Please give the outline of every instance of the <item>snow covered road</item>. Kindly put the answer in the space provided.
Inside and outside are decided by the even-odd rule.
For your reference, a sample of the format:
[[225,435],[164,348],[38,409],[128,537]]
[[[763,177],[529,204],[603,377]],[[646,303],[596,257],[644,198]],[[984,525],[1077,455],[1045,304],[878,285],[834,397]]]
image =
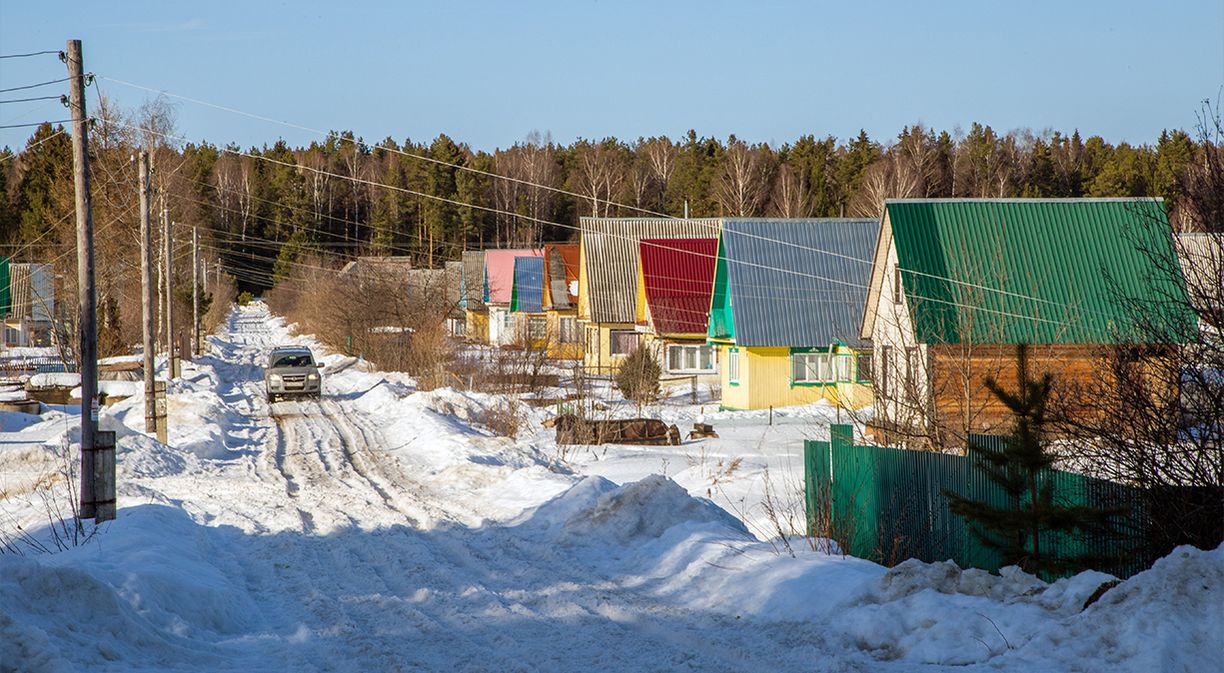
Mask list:
[[[1105,577],[1090,573],[1048,587],[1025,576],[1003,578],[924,563],[890,572],[868,562],[805,552],[793,559],[750,537],[739,520],[660,476],[624,484],[573,474],[533,440],[496,437],[473,422],[487,398],[453,391],[416,392],[408,377],[369,371],[351,357],[326,355],[324,399],[266,403],[260,367],[270,347],[290,341],[316,346],[255,305],[235,312],[223,333],[210,338],[212,352],[170,390],[172,423],[169,447],[140,434],[144,404],[136,397],[111,409],[104,422],[120,433],[120,516],[89,543],[54,555],[0,555],[0,671],[803,671],[1060,670],[1087,657],[1083,670],[1145,670],[1145,664],[1170,660],[1212,664],[1174,633],[1165,651],[1129,653],[1093,661],[1106,638],[1078,620],[1083,600]],[[1219,597],[1224,557],[1219,551],[1187,556],[1153,582],[1191,609],[1207,611],[1200,632],[1224,621],[1212,601]],[[1167,612],[1105,605],[1094,619],[1143,619],[1164,624]],[[64,417],[47,418],[0,443],[45,440]],[[30,449],[0,451],[0,466],[10,470]],[[36,521],[38,500],[11,515]]]

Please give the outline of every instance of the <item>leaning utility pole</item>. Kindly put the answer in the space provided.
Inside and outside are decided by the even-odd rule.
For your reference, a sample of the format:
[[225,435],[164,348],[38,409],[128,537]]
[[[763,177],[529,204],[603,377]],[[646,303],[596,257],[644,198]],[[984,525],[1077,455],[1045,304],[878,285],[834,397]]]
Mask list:
[[[96,463],[95,446],[98,412],[96,297],[94,265],[93,229],[88,146],[88,125],[85,100],[85,80],[81,40],[68,40],[65,54],[69,75],[77,239],[79,353],[79,369],[81,381],[81,433],[80,518],[103,521],[114,518],[114,501],[113,490],[108,495],[103,484],[101,489],[96,489]],[[111,470],[110,485],[113,489],[113,452],[109,459]],[[110,502],[99,503],[99,494],[102,499]]]
[[198,243],[198,226],[192,226],[192,302],[193,306],[192,339],[192,351],[193,355],[199,351],[200,337],[199,292],[199,266]]
[[164,204],[164,191],[162,195],[163,200],[161,216],[163,229],[163,254],[164,282],[163,286],[164,296],[164,323],[166,347],[166,352],[168,357],[167,370],[168,379],[178,378],[178,367],[174,352],[175,348],[174,344],[175,336],[173,325],[173,296],[172,249],[173,245],[172,234],[173,224],[169,218],[168,210]]
[[147,150],[141,150],[139,154],[141,262],[141,275],[143,322],[142,327],[145,398],[145,432],[156,433],[155,372],[154,307],[156,300],[152,277],[154,259],[151,217],[151,189],[149,169],[149,156]]

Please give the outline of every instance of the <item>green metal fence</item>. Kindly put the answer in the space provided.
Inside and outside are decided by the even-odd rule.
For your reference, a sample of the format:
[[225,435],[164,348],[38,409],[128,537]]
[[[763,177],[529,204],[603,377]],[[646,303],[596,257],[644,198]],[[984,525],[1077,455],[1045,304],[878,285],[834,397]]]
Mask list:
[[[911,557],[930,562],[952,560],[962,567],[975,567],[995,571],[1000,568],[1000,556],[976,538],[962,518],[952,513],[943,492],[947,490],[997,506],[1008,506],[1008,496],[966,457],[874,446],[853,445],[851,425],[833,425],[830,440],[805,442],[805,489],[809,532],[837,540],[848,554],[892,566]],[[1047,470],[1039,478],[1041,484],[1052,482],[1053,497],[1060,503],[1115,509],[1111,533],[1042,534],[1040,541],[1043,549],[1063,555],[1090,555],[1119,560],[1101,569],[1125,578],[1149,566],[1144,553],[1145,517],[1138,489],[1069,472]],[[970,440],[980,444],[1003,442],[1000,437],[976,436]]]

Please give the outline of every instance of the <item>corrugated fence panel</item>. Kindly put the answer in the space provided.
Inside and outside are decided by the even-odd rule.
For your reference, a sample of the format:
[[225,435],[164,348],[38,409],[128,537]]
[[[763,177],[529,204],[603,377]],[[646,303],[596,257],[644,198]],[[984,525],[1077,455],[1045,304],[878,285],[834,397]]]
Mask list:
[[[834,425],[828,442],[808,440],[805,445],[805,496],[809,531],[817,535],[828,535],[847,544],[848,554],[892,566],[911,557],[930,562],[952,560],[962,567],[975,567],[997,572],[1001,565],[1000,553],[979,541],[962,518],[952,513],[943,492],[950,491],[1000,507],[1008,506],[1008,497],[969,457],[851,444],[851,426]],[[1074,534],[1046,532],[1039,539],[1043,549],[1067,556],[1090,555],[1103,559],[1123,559],[1102,569],[1124,578],[1134,574],[1150,565],[1143,551],[1147,518],[1138,489],[1074,473],[1050,470],[1040,476],[1039,486],[1049,483],[1057,503],[1116,509],[1112,534]],[[1001,437],[975,436],[970,441],[999,447],[1005,439]]]

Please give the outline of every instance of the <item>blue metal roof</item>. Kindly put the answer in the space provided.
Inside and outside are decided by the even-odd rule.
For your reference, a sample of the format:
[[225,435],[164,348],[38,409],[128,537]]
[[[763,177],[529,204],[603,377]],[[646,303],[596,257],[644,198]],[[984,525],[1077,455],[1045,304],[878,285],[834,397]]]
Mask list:
[[726,295],[720,298],[716,287],[715,309],[723,299],[729,306],[734,327],[733,334],[717,334],[716,321],[711,321],[710,338],[733,336],[739,346],[779,346],[802,347],[825,346],[835,342],[855,347],[865,345],[859,334],[879,224],[877,219],[724,219],[718,264],[720,273],[726,272]]
[[514,312],[537,313],[543,312],[544,264],[544,258],[536,256],[521,256],[514,259],[514,277],[510,310]]

